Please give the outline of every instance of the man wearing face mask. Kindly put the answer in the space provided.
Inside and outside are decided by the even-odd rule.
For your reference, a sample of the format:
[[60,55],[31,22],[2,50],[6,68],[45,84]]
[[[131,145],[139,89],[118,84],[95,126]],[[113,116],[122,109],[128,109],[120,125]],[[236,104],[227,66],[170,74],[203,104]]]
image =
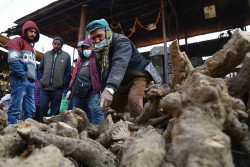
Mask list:
[[43,123],[43,117],[46,116],[49,108],[49,104],[51,101],[51,109],[50,116],[59,114],[60,104],[61,104],[62,94],[63,90],[67,90],[71,75],[71,60],[70,55],[66,52],[62,50],[62,47],[64,42],[62,38],[60,37],[55,37],[52,42],[53,48],[52,50],[47,52],[44,54],[39,66],[38,77],[40,81],[41,87],[42,87],[40,95],[40,110],[39,114],[40,119]]
[[[89,38],[87,40],[81,41],[77,44],[77,49],[79,54],[79,58],[77,62],[70,82],[69,89],[66,96],[67,99],[71,98],[72,102],[72,107],[82,108],[81,109],[86,112],[88,118],[91,123],[94,122],[94,124],[99,124],[103,121],[104,117],[104,115],[101,109],[98,105],[98,101],[100,96],[99,91],[100,93],[100,85],[98,71],[96,66],[96,62],[95,53],[92,49],[92,40],[93,39]],[[72,91],[72,96],[71,94]]]
[[97,55],[97,59],[101,67],[101,82],[104,86],[104,90],[101,95],[99,100],[100,106],[104,109],[110,106],[110,107],[118,112],[124,112],[127,104],[130,112],[130,116],[134,118],[140,115],[143,109],[143,102],[144,90],[147,86],[149,76],[145,70],[148,65],[152,65],[153,64],[148,62],[138,51],[133,45],[131,41],[123,35],[115,33],[111,31],[107,22],[104,18],[99,20],[96,20],[89,23],[86,28],[92,39],[94,44],[94,49]]

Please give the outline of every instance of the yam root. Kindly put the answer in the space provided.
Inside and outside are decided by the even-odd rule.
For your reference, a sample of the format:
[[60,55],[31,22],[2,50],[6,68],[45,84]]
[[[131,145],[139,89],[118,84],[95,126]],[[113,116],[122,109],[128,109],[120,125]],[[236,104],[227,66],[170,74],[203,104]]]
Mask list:
[[184,82],[181,88],[181,91],[168,94],[162,99],[161,104],[162,109],[172,114],[175,117],[174,126],[171,133],[172,146],[169,151],[170,153],[167,157],[169,161],[174,163],[177,167],[187,166],[187,167],[204,165],[207,166],[233,166],[232,158],[230,150],[230,138],[221,131],[224,130],[231,136],[237,137],[238,140],[242,140],[247,134],[248,129],[247,126],[239,121],[239,113],[244,112],[244,106],[243,102],[228,95],[227,89],[224,79],[214,78],[198,73],[192,73]]
[[77,114],[78,124],[77,129],[79,133],[84,130],[86,130],[88,133],[88,137],[93,138],[91,139],[96,139],[98,136],[99,135],[98,128],[94,125],[90,123],[85,112],[82,110],[78,108],[74,108],[72,111],[76,116]]
[[7,134],[11,134],[17,131],[17,124],[9,124],[8,126],[3,129],[1,133],[5,135]]
[[171,135],[174,125],[174,118],[173,118],[169,120],[168,123],[167,128],[163,135],[165,138],[167,143],[171,143],[172,141],[172,135]]
[[55,134],[57,133],[57,123],[52,123],[48,125],[49,128],[46,132],[46,133]]
[[170,92],[170,88],[166,85],[151,84],[149,87],[145,89],[145,98],[149,100],[148,101],[144,106],[142,114],[138,117],[137,117],[135,121],[139,124],[143,124],[147,123],[148,120],[152,118],[156,118],[160,116],[163,116],[163,114],[159,108],[160,99]]
[[193,69],[193,67],[185,52],[181,52],[178,45],[178,41],[176,40],[172,42],[169,48],[170,50],[170,56],[172,61],[173,69],[173,76],[171,86],[172,88],[176,86],[177,84],[181,85],[183,81],[187,78],[189,74]]
[[124,141],[117,141],[119,142],[115,142],[110,146],[109,150],[117,156],[117,160],[118,158],[120,162],[122,157],[122,152],[124,148]]
[[56,127],[57,131],[56,129],[56,134],[60,136],[69,137],[78,139],[79,138],[77,129],[73,128],[67,124],[62,122],[58,122],[57,125],[57,129]]
[[80,119],[79,117],[69,110],[70,111],[66,111],[66,110],[64,111],[58,115],[57,115],[50,117],[45,117],[43,118],[44,122],[44,123],[49,124],[54,122],[55,123],[59,122],[63,122],[69,125],[74,128],[77,128],[78,126],[78,119]]
[[27,119],[23,122],[30,123],[32,125],[36,126],[39,130],[43,131],[47,131],[49,127],[48,126],[48,125],[41,123],[38,122],[30,118]]
[[125,122],[121,120],[115,124],[108,130],[101,134],[97,140],[97,141],[105,147],[108,148],[114,141],[123,140],[124,140],[130,137],[130,132],[128,128],[128,124]]
[[64,158],[60,150],[54,146],[48,146],[41,149],[38,149],[34,150],[32,154],[28,157],[24,159],[17,157],[13,159],[0,159],[0,166],[3,167],[7,166],[10,167],[54,167],[76,167],[76,166],[73,162],[66,158]]
[[79,139],[84,139],[88,137],[88,132],[87,131],[83,131],[79,133]]
[[245,93],[250,91],[250,52],[248,52],[242,64],[243,64],[241,70],[239,74],[234,77],[230,78],[227,82],[228,91],[231,96],[239,98],[242,98],[244,94]]
[[165,145],[165,141],[162,135],[161,135],[154,130],[152,129],[148,131],[145,134],[135,135],[135,137],[132,137],[125,141],[123,148],[123,152],[122,159],[120,165],[122,167],[132,166],[141,167],[152,167],[152,166],[156,167],[160,167],[160,166],[164,161],[165,156],[166,154]]
[[7,112],[5,112],[1,110],[0,111],[0,131],[2,131],[6,126],[7,128],[8,122],[8,117],[6,113]]
[[112,119],[112,117],[109,113],[107,116],[100,125],[98,131],[99,129],[99,133],[101,134],[110,129],[113,127],[114,123]]
[[109,115],[109,113],[112,117],[113,122],[116,123],[120,121],[121,120],[126,121],[130,120],[134,120],[134,118],[131,118],[129,112],[126,112],[120,113],[115,110],[111,108],[107,108],[109,109],[106,111],[105,110],[105,115]]
[[233,68],[234,68],[242,62],[247,52],[250,52],[250,32],[243,31],[239,30],[237,30],[232,36],[232,37],[224,46],[221,50],[217,52],[204,62],[204,64],[200,66],[195,68],[192,72],[199,72],[215,78],[219,77],[223,77],[229,73],[230,73]]
[[18,131],[18,132],[24,139],[30,143],[38,145],[45,145],[52,144],[59,148],[63,153],[65,155],[69,156],[78,161],[88,166],[98,167],[99,166],[117,166],[116,158],[114,154],[109,151],[105,149],[102,145],[95,141],[91,139],[87,138],[79,140],[79,139],[68,138],[51,134],[50,134],[40,131],[33,127],[28,125],[19,124]]
[[0,136],[0,157],[7,157],[5,158],[14,157],[20,155],[27,146],[21,136],[16,132],[14,133],[9,134],[2,136]]
[[[88,132],[88,136],[92,138],[97,138],[99,134],[98,132],[98,128],[94,125],[90,123],[85,112],[82,110],[78,108],[74,108],[71,112],[71,110],[67,111],[64,111],[58,115],[50,117],[44,117],[44,122],[47,124],[62,122],[63,122],[75,129],[77,129],[79,133],[84,130],[85,130]],[[50,129],[49,132],[54,134],[56,133],[55,126],[53,130]]]
[[[249,97],[248,99],[247,104],[247,108],[249,111],[250,114],[250,99]],[[250,97],[250,90],[248,93],[249,96]],[[249,118],[250,118],[250,117],[249,116]],[[250,124],[249,125],[250,127]]]

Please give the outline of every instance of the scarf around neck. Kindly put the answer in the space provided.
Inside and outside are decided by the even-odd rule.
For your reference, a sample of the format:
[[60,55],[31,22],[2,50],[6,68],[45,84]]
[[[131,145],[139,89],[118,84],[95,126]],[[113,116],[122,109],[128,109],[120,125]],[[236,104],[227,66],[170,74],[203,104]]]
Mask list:
[[109,27],[106,27],[105,33],[106,35],[106,42],[102,48],[95,48],[95,47],[94,43],[93,46],[92,46],[95,52],[96,52],[96,56],[98,61],[102,68],[101,72],[102,76],[102,79],[105,79],[107,76],[109,69],[109,55],[110,43],[112,39],[112,35],[111,31]]

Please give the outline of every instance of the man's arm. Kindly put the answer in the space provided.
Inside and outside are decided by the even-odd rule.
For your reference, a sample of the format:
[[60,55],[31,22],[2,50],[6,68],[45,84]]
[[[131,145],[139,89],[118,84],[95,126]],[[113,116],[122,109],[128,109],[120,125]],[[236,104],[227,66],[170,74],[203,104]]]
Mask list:
[[14,74],[15,75],[20,78],[22,82],[29,80],[27,78],[26,72],[24,68],[25,65],[19,60],[20,54],[21,54],[22,46],[19,40],[19,38],[15,38],[9,42],[8,47],[8,62],[10,66],[11,70]]
[[112,57],[112,61],[110,75],[109,73],[108,79],[106,83],[106,86],[100,97],[99,102],[100,107],[103,109],[104,109],[109,106],[110,106],[113,100],[113,96],[114,92],[112,91],[117,91],[117,90],[121,83],[127,70],[128,64],[132,54],[132,47],[130,41],[129,41],[126,39],[122,38],[117,41],[118,42],[113,44],[114,53]]
[[132,47],[130,41],[124,38],[117,40],[117,43],[113,44],[113,54],[112,59],[111,70],[107,80],[106,85],[107,88],[112,88],[115,92],[118,89],[122,81],[127,70],[128,64],[132,54]]
[[71,58],[69,54],[68,57],[68,58],[64,74],[63,79],[63,83],[65,88],[67,88],[71,78]]
[[38,81],[40,81],[42,79],[44,70],[44,60],[45,54],[44,54],[41,60],[40,64],[38,68]]

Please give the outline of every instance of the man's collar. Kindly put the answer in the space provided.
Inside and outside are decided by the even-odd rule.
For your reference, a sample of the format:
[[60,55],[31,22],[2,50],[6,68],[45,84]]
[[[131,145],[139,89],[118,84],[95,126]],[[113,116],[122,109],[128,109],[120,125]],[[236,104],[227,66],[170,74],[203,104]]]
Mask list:
[[52,50],[53,54],[59,54],[63,51],[62,50],[61,48],[57,53],[55,53],[53,49]]

